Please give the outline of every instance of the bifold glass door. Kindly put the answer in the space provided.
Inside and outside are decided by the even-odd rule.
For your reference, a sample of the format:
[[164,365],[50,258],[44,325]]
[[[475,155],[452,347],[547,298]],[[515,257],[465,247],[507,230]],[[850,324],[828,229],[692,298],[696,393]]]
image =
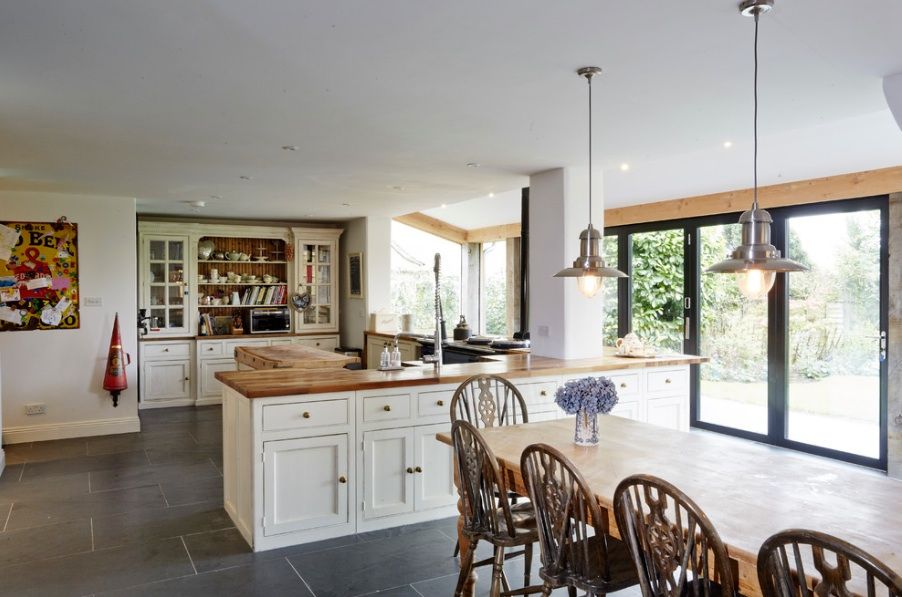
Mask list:
[[741,242],[737,214],[606,229],[605,254],[631,277],[620,282],[616,309],[611,307],[617,284],[605,289],[605,341],[610,344],[614,319],[618,337],[632,331],[661,351],[684,351],[709,357],[710,361],[694,368],[691,425],[880,468],[886,468],[886,411],[887,197],[872,198],[773,209],[772,243],[787,256],[808,266],[811,271],[780,275],[766,300],[751,301],[741,297],[734,275],[704,273]]

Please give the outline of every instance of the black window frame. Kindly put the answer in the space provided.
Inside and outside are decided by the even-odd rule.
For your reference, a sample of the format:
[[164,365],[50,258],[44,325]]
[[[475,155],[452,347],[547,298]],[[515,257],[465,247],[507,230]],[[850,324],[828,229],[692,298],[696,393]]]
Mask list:
[[[885,471],[887,467],[888,397],[887,358],[881,362],[879,376],[880,393],[879,457],[873,458],[791,440],[786,437],[788,417],[788,346],[788,288],[785,274],[779,274],[775,284],[768,296],[768,432],[762,434],[706,422],[699,419],[700,393],[699,365],[691,365],[690,408],[690,427],[725,434]],[[617,226],[605,228],[605,236],[617,236],[618,254],[617,267],[630,277],[618,280],[618,337],[630,332],[632,317],[631,285],[632,273],[630,236],[635,233],[682,229],[684,242],[684,315],[688,338],[684,335],[683,347],[686,354],[699,354],[700,347],[699,300],[702,273],[699,269],[700,260],[699,229],[708,226],[736,223],[741,212]],[[803,216],[876,210],[880,212],[880,330],[888,331],[888,277],[888,194],[861,198],[795,205],[768,209],[773,217],[772,242],[785,255],[787,246],[786,225],[787,219]]]

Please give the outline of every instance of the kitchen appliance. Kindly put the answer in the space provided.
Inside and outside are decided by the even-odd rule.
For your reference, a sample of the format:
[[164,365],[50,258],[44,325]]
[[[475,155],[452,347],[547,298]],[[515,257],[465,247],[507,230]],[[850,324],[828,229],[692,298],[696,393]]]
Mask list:
[[289,311],[285,306],[280,308],[251,309],[248,317],[249,330],[251,334],[266,333],[289,333],[291,325],[291,319]]

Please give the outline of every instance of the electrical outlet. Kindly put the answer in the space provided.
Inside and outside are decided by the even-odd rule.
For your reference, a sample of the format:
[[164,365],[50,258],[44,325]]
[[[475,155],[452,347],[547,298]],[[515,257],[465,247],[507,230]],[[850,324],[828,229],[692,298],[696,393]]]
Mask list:
[[32,403],[25,405],[25,414],[30,416],[33,415],[37,415],[46,414],[46,403]]
[[86,296],[82,298],[82,305],[86,307],[99,307],[103,305],[103,301],[102,297]]

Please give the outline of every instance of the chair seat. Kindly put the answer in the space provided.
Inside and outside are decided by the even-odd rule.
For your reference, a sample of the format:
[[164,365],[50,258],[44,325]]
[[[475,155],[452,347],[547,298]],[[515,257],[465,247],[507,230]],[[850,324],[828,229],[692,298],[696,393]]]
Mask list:
[[541,577],[555,586],[562,586],[570,584],[581,590],[589,590],[600,593],[607,593],[621,590],[637,584],[638,578],[634,563],[627,544],[609,535],[605,536],[607,543],[608,576],[605,572],[605,565],[603,537],[597,535],[588,539],[589,561],[590,566],[589,570],[575,572],[568,569],[560,570],[549,570],[544,567],[539,571]]
[[513,533],[508,532],[507,523],[501,508],[498,508],[497,517],[499,525],[499,531],[497,535],[492,534],[488,529],[470,529],[464,528],[463,531],[473,539],[485,540],[495,545],[512,546],[535,542],[537,538],[537,526],[535,512],[531,502],[511,506],[511,516],[514,526]]

